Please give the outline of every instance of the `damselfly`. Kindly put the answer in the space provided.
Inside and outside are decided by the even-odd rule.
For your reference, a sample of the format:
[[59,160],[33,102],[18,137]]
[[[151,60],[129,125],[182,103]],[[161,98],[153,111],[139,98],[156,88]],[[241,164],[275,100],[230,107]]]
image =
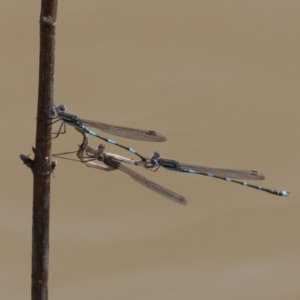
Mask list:
[[[121,161],[133,164],[135,164],[135,161],[113,154],[106,154],[104,151],[105,147],[103,144],[99,146],[97,150],[93,150],[92,148],[88,148],[88,137],[87,133],[80,129],[76,128],[76,129],[83,134],[83,141],[78,150],[77,155],[81,162],[85,163],[86,166],[99,169],[106,171],[120,170],[128,175],[133,179],[145,187],[159,194],[164,197],[173,201],[180,204],[185,204],[187,203],[186,199],[182,196],[178,194],[163,187],[156,183],[151,181],[140,174],[122,164]],[[104,165],[97,164],[89,159],[94,158],[104,163]],[[84,157],[84,152],[89,153],[89,157]]]
[[[192,174],[196,174],[219,179],[239,184],[248,187],[256,189],[276,195],[281,196],[288,196],[290,193],[284,190],[276,190],[262,187],[262,186],[255,185],[240,181],[234,179],[260,180],[266,179],[265,178],[264,174],[260,173],[261,172],[251,170],[251,171],[244,170],[228,169],[214,168],[196,165],[184,164],[172,159],[160,158],[160,151],[155,151],[153,155],[150,160],[147,160],[147,165],[143,164],[143,166],[156,172],[160,166],[168,170]],[[143,161],[135,162],[141,165]]]
[[[113,125],[108,124],[90,120],[82,119],[75,115],[66,112],[66,105],[61,105],[51,109],[50,114],[54,119],[59,119],[52,123],[59,121],[63,121],[56,136],[57,137],[60,133],[65,132],[65,124],[78,128],[82,130],[86,133],[90,135],[94,136],[111,144],[115,145],[127,150],[136,155],[142,159],[142,161],[148,160],[143,156],[138,153],[134,149],[120,144],[113,140],[100,136],[96,133],[89,129],[87,126],[95,128],[107,133],[125,138],[143,141],[156,142],[161,142],[166,141],[166,137],[154,131],[150,130],[145,130]],[[64,125],[64,131],[61,130]]]

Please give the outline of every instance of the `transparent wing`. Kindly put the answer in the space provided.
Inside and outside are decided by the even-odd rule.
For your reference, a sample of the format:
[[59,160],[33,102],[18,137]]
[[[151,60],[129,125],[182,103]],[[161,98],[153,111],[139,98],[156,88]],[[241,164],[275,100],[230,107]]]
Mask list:
[[181,163],[171,159],[165,159],[161,158],[159,161],[160,165],[161,165],[167,169],[175,171],[184,172],[189,172],[190,170],[195,172],[199,174],[205,175],[210,174],[226,178],[227,177],[234,179],[262,180],[265,179],[265,175],[257,171],[251,170],[224,169],[220,168],[215,168],[196,165],[187,164]]
[[80,119],[85,126],[96,128],[104,132],[114,135],[130,139],[146,141],[153,142],[162,142],[166,141],[166,137],[154,131],[150,130],[146,130],[138,129],[127,127],[112,125],[107,124],[99,122],[84,119]]
[[235,179],[259,180],[261,180],[265,179],[265,175],[264,174],[254,170],[243,170],[231,169],[213,168],[209,167],[201,166],[186,164],[181,164],[180,162],[180,164],[182,168],[186,168],[202,173],[208,173],[224,177],[229,177]]
[[145,187],[155,192],[168,199],[180,204],[187,204],[187,203],[186,199],[182,196],[161,186],[158,184],[149,180],[143,176],[129,168],[116,161],[111,158],[107,158],[104,160],[105,164],[120,170],[128,175],[134,180],[138,182]]

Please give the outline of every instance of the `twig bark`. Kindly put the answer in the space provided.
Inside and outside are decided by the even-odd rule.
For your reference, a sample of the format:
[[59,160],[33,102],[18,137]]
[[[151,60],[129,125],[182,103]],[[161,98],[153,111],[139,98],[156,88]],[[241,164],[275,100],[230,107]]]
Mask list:
[[57,0],[41,0],[40,28],[40,55],[39,78],[38,101],[37,116],[35,157],[32,162],[24,156],[20,158],[33,170],[34,179],[33,212],[32,237],[32,273],[31,300],[48,300],[48,274],[49,252],[49,221],[50,199],[50,184],[51,174],[54,165],[51,160],[51,135],[52,131],[51,120],[49,112],[53,105],[54,60],[55,54],[55,33],[57,10]]

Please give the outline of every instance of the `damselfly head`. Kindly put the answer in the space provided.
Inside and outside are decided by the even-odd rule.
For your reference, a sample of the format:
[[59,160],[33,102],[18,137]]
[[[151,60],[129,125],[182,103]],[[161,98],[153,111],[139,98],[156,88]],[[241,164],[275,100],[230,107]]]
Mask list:
[[155,151],[153,155],[153,157],[158,158],[160,158],[160,152],[159,151]]
[[62,105],[60,105],[51,109],[50,111],[50,115],[53,117],[57,117],[55,116],[59,115],[59,113],[63,113],[66,112],[66,107],[63,103]]
[[151,162],[152,166],[157,166],[159,163],[160,153],[159,151],[155,151],[151,159],[150,160],[150,164]]
[[152,166],[157,166],[159,163],[160,156],[160,152],[159,151],[155,151],[151,159],[150,160],[150,164],[151,162]]
[[98,147],[98,149],[93,151],[93,154],[96,159],[100,161],[103,161],[105,154],[104,155],[105,145],[101,144]]
[[57,112],[56,108],[52,108],[50,111],[50,115],[53,117],[56,117],[57,116]]
[[104,144],[100,144],[98,147],[98,151],[101,153],[103,153],[105,149],[105,145]]
[[150,160],[150,162],[152,165],[153,166],[157,166],[158,164],[158,159],[157,158],[153,156]]
[[64,112],[66,112],[66,106],[63,104],[58,107],[59,111]]

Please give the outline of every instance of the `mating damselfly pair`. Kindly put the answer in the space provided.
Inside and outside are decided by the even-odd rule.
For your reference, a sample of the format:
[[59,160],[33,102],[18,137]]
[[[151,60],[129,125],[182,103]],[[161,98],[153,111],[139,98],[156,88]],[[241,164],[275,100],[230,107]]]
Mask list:
[[[104,123],[79,118],[78,116],[66,112],[66,105],[61,105],[50,110],[50,114],[54,120],[54,122],[63,121],[55,138],[61,133],[66,132],[65,124],[72,126],[83,135],[83,140],[77,152],[77,156],[81,162],[90,167],[108,171],[119,170],[127,174],[134,180],[146,187],[167,198],[181,204],[186,204],[187,202],[185,198],[151,181],[130,168],[126,167],[123,163],[139,166],[149,170],[155,172],[161,167],[173,171],[191,174],[196,174],[223,180],[259,190],[278,196],[288,196],[290,193],[284,190],[277,190],[266,188],[241,181],[235,179],[245,180],[262,180],[266,177],[262,173],[255,171],[215,168],[188,164],[184,164],[172,159],[160,158],[160,151],[155,151],[150,159],[140,154],[131,147],[124,146],[111,139],[103,137],[88,128],[89,127],[96,128],[104,132],[114,135],[130,139],[153,142],[161,142],[166,141],[166,137],[152,130],[144,130],[121,126],[111,125]],[[105,146],[102,144],[95,150],[88,146],[88,135],[96,137],[104,141],[122,148],[138,156],[139,160],[130,159],[116,154],[104,152]],[[52,156],[59,157],[64,154],[73,153],[67,152],[54,155]],[[101,165],[92,161],[97,160],[104,164]]]

